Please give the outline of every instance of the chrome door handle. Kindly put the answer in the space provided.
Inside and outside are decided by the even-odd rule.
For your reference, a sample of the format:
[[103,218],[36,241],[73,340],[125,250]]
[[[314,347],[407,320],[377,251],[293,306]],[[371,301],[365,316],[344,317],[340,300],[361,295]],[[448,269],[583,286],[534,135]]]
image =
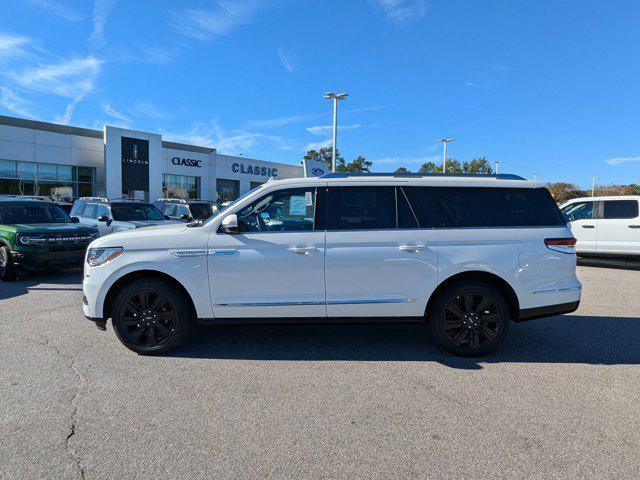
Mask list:
[[292,247],[288,249],[289,252],[297,254],[303,254],[307,255],[311,253],[317,252],[318,249],[314,247]]
[[628,225],[628,228],[632,228],[636,229],[640,228],[640,225]]
[[425,250],[426,247],[423,245],[402,245],[397,248],[401,251],[416,253]]
[[582,225],[582,228],[586,228],[588,229],[595,228],[595,226],[593,225]]

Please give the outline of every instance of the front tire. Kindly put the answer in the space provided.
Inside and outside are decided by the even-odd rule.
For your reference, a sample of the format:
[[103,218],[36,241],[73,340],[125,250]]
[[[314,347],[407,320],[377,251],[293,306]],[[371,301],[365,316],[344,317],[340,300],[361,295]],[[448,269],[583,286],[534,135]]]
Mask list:
[[440,345],[447,350],[459,356],[483,356],[493,351],[502,345],[505,339],[511,323],[508,306],[502,294],[492,286],[481,282],[460,282],[452,285],[440,294],[436,300],[429,319],[431,332]]
[[190,303],[183,293],[170,283],[157,278],[143,278],[135,281],[120,291],[115,300],[112,309],[112,324],[119,339],[127,348],[140,354],[150,355],[167,353],[180,345],[189,334],[195,322],[195,314]]
[[0,246],[0,280],[5,281],[11,281],[16,280],[17,274],[15,266],[11,255],[10,250],[7,246]]

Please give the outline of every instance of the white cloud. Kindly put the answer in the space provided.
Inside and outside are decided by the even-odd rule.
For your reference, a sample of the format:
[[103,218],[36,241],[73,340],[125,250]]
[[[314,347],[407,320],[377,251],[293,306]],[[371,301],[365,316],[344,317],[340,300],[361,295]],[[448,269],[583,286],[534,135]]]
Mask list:
[[59,1],[55,0],[25,0],[26,2],[49,11],[61,17],[66,20],[73,21],[80,21],[84,20],[83,15],[66,5]]
[[113,108],[110,103],[103,103],[101,106],[104,112],[111,117],[121,121],[125,124],[128,125],[132,123],[131,119],[124,114]]
[[387,20],[393,24],[401,27],[421,19],[426,13],[426,0],[371,0],[378,8],[382,10]]
[[29,46],[31,42],[29,38],[22,36],[6,34],[0,32],[0,59],[10,57],[24,55],[26,52],[25,47]]
[[116,4],[117,0],[95,0],[94,4],[93,21],[93,28],[92,33],[89,39],[89,42],[92,47],[97,48],[104,46],[105,42],[104,34],[105,30],[105,26],[109,16]]
[[466,86],[474,88],[477,88],[487,90],[491,88],[488,86],[489,85],[472,82],[466,82],[465,85]]
[[429,156],[389,156],[378,159],[373,161],[374,165],[378,165],[382,164],[410,167],[420,167],[423,163],[432,162],[437,164],[443,158],[439,155],[433,155]]
[[188,37],[203,41],[209,40],[213,37],[227,35],[237,28],[250,22],[256,13],[262,6],[263,1],[255,0],[216,0],[213,10],[189,10],[179,13],[174,13],[174,28],[181,34]]
[[7,75],[17,84],[23,88],[43,93],[52,93],[69,98],[76,98],[81,91],[85,94],[91,91],[96,77],[100,71],[103,62],[92,56],[68,60],[55,64],[46,64],[20,72],[8,72]]
[[188,131],[180,133],[161,131],[161,133],[166,139],[201,146],[216,148],[220,153],[227,154],[235,154],[248,153],[253,151],[256,146],[263,144],[274,144],[279,148],[283,150],[289,150],[293,149],[293,142],[285,138],[279,136],[269,135],[258,132],[249,132],[241,130],[224,131],[216,120],[208,124],[200,122],[193,125]]
[[610,164],[608,165],[616,166],[621,164],[630,163],[640,162],[640,157],[636,156],[632,157],[618,157],[612,158],[605,160],[605,163]]
[[345,110],[344,114],[345,113],[357,113],[362,112],[375,111],[382,110],[388,108],[387,106],[369,106],[371,107],[354,108],[356,109]]
[[14,113],[24,117],[32,118],[36,118],[31,111],[32,105],[29,101],[21,97],[8,87],[0,87],[0,105]]
[[140,102],[136,103],[131,111],[134,114],[149,118],[161,120],[165,120],[170,118],[170,115],[166,112],[156,107],[152,104],[148,102]]
[[[323,125],[319,126],[314,126],[306,128],[307,131],[315,135],[322,136],[328,135],[332,132],[333,126],[331,125]],[[362,126],[359,124],[354,124],[352,125],[339,125],[337,130],[350,130],[359,128]]]
[[[318,150],[322,148],[332,147],[332,140],[330,137],[329,139],[319,142],[314,142],[307,144],[304,148],[305,151],[314,150]],[[338,147],[337,151],[339,152],[340,150]]]
[[245,123],[243,128],[250,129],[254,129],[273,128],[301,122],[316,119],[327,114],[318,115],[317,113],[312,115],[298,115],[262,120],[252,120]]
[[284,50],[283,48],[278,48],[277,53],[279,59],[281,64],[286,71],[292,74],[296,72],[297,70],[296,66],[293,63],[289,56]]

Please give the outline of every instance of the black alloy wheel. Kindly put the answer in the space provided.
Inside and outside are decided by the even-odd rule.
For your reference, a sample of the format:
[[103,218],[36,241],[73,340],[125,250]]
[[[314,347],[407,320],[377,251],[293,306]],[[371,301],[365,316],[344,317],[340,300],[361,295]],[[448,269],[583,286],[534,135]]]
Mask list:
[[509,311],[505,301],[501,294],[491,286],[479,283],[475,284],[461,284],[447,290],[437,302],[430,320],[433,333],[438,341],[448,350],[461,356],[478,356],[483,355],[497,348],[504,340],[510,324]]
[[15,280],[17,276],[9,248],[5,246],[0,246],[0,280],[5,281],[10,281]]
[[173,349],[181,343],[188,334],[194,321],[193,310],[186,298],[176,287],[157,278],[144,278],[135,281],[119,293],[114,303],[112,318],[114,329],[118,337],[127,348],[142,354],[154,354],[165,353]]

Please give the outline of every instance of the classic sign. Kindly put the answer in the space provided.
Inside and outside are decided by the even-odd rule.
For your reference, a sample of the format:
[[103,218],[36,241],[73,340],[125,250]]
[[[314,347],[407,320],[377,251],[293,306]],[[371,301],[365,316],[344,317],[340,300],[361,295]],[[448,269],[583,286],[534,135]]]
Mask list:
[[245,174],[265,176],[272,177],[276,177],[278,174],[278,169],[276,168],[267,167],[256,165],[254,166],[250,165],[246,166],[240,163],[233,163],[231,168],[234,173],[241,173]]
[[194,159],[177,157],[177,156],[171,159],[172,165],[183,166],[201,168],[202,166],[202,160],[198,160]]

